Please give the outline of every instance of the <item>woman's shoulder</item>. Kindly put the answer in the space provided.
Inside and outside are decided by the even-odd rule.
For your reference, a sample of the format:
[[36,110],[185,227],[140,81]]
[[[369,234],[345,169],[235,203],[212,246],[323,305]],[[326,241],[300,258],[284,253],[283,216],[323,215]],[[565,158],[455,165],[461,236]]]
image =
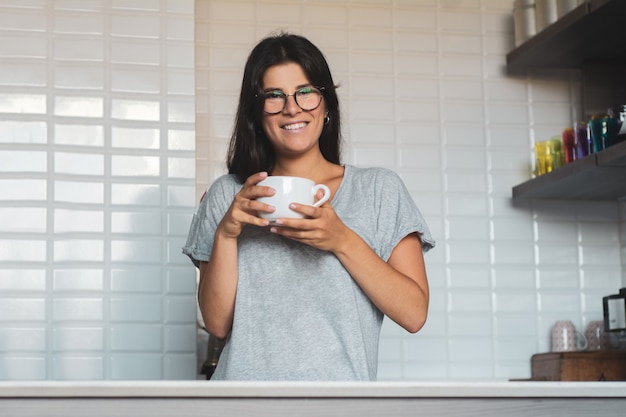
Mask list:
[[346,165],[346,172],[352,180],[357,181],[375,182],[382,181],[401,181],[399,175],[394,171],[388,168],[380,167],[358,167],[350,165]]
[[209,187],[206,194],[213,195],[229,195],[234,194],[240,190],[243,184],[239,183],[237,176],[232,174],[226,174],[220,176],[213,181]]

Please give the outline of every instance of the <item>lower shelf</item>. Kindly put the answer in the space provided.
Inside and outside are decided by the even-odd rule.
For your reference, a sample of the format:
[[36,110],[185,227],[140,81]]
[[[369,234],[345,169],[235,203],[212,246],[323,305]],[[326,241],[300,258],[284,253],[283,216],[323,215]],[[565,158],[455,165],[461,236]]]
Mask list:
[[566,200],[609,200],[613,201],[626,198],[626,140],[598,153],[590,155],[580,160],[575,161],[546,174],[540,176],[513,187],[512,192],[513,199],[543,199]]

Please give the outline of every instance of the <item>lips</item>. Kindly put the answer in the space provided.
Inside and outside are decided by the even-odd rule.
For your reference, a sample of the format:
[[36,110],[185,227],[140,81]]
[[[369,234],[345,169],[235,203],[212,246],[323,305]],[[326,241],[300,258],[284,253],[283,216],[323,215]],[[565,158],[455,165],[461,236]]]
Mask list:
[[282,128],[285,130],[294,130],[301,129],[307,126],[308,123],[304,122],[300,122],[296,123],[293,123],[285,125]]

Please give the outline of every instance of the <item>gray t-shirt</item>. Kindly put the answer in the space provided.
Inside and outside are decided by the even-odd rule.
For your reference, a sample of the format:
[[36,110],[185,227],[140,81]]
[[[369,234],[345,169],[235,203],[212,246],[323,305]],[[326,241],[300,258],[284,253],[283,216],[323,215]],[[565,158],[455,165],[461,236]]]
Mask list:
[[[212,380],[244,380],[363,381],[376,379],[378,356],[378,344],[383,315],[354,281],[334,254],[270,233],[268,229],[247,225],[238,240],[239,273],[233,325]],[[419,234],[424,252],[435,245],[422,216],[401,180],[393,171],[381,168],[357,168],[346,164],[344,177],[332,201],[332,206],[341,220],[364,239],[383,260],[387,261],[396,245],[406,236],[415,232]],[[217,179],[210,187],[194,215],[187,242],[183,250],[197,266],[200,261],[209,261],[215,230],[242,185],[230,174]]]

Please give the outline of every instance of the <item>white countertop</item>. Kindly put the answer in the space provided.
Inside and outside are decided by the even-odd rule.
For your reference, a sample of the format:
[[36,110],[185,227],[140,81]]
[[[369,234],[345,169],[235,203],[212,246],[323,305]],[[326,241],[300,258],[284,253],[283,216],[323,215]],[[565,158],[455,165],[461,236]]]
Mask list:
[[205,381],[54,381],[6,382],[0,382],[0,398],[184,398],[573,398],[626,398],[626,382],[539,382],[535,381],[495,382],[368,382],[362,383],[344,382],[239,382]]

